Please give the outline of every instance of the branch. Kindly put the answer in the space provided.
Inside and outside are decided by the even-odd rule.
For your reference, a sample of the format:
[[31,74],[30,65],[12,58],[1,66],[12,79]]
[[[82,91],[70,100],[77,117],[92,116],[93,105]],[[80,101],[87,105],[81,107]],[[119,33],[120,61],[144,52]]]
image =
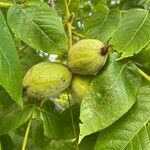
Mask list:
[[66,23],[68,35],[68,39],[69,37],[68,41],[69,49],[72,45],[72,25],[74,17],[74,13],[70,14],[67,2],[67,0],[64,0],[65,4],[66,16]]
[[[66,23],[68,34],[68,36],[69,40],[68,38],[69,49],[72,45],[72,25],[74,17],[74,13],[72,13],[70,14],[68,6],[67,0],[64,0],[65,4],[66,16]],[[76,129],[74,123],[73,112],[72,114],[71,104],[70,100],[69,91],[67,91],[68,99],[70,113],[72,125],[73,130],[74,134],[76,141],[75,139],[76,149],[79,150],[77,139]]]

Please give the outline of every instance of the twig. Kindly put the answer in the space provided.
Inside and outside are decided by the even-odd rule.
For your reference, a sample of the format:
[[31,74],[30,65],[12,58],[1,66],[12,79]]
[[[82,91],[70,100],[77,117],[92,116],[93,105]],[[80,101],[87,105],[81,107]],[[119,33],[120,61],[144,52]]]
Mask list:
[[66,16],[66,24],[68,32],[68,41],[69,49],[72,45],[72,25],[74,17],[74,16],[73,12],[70,16],[69,8],[68,7],[67,0],[64,0],[65,4]]
[[69,10],[67,2],[67,0],[64,0],[65,4],[66,17],[69,18],[70,13]]
[[70,100],[69,91],[67,91],[68,101],[69,105],[69,109],[71,118],[72,125],[74,134],[76,141],[75,139],[76,149],[79,150],[77,139],[76,129],[74,123],[73,112],[72,114],[71,104]]
[[27,126],[24,138],[22,146],[22,149],[20,150],[25,150],[26,149],[27,141],[30,129],[31,125],[32,119],[30,119]]
[[79,37],[82,38],[87,38],[85,36],[81,34],[74,31],[72,31],[72,35],[73,33],[74,35]]
[[[65,4],[66,16],[66,23],[68,34],[68,39],[69,37],[68,42],[68,47],[70,48],[72,45],[72,25],[74,17],[74,13],[70,14],[68,6],[67,0],[64,0]],[[73,114],[72,112],[70,99],[69,95],[69,91],[67,91],[68,100],[70,113],[72,125],[74,134],[76,141],[75,139],[76,149],[79,150],[77,139],[76,129],[75,128]]]
[[2,150],[1,141],[0,143],[0,150]]
[[148,75],[140,69],[138,67],[138,71],[146,80],[150,81],[150,76]]
[[0,2],[0,8],[5,8],[9,7],[13,5],[12,3]]

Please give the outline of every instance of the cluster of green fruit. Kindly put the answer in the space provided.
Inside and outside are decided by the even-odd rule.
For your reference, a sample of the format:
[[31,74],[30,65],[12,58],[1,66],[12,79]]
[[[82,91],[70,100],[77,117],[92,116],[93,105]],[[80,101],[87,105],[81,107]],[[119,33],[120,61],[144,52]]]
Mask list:
[[61,93],[67,89],[69,86],[72,96],[80,103],[82,99],[90,86],[91,80],[90,74],[91,75],[93,75],[97,73],[104,65],[106,61],[107,57],[107,47],[100,41],[92,39],[85,39],[78,42],[73,46],[69,49],[68,56],[68,64],[66,65],[60,63],[54,62],[46,62],[40,63],[32,67],[26,74],[23,80],[23,86],[26,90],[28,96],[34,97],[38,99],[50,98],[51,97],[56,97]]

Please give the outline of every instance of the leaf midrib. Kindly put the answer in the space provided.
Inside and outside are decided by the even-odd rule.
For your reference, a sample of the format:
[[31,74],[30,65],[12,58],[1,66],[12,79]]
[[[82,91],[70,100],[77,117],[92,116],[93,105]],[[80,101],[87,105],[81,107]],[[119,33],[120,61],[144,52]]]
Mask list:
[[[135,136],[135,135],[139,134],[138,133],[143,127],[148,121],[149,119],[150,121],[150,116],[148,120],[147,118],[147,121],[143,123],[143,126],[141,126],[133,136],[132,135],[130,139],[123,149],[124,150],[129,143],[130,143]],[[138,94],[137,93],[137,95],[138,95]]]
[[125,68],[129,63],[130,62],[128,62],[124,64],[120,70],[117,76],[114,80],[110,87],[111,90],[115,84],[118,80]]

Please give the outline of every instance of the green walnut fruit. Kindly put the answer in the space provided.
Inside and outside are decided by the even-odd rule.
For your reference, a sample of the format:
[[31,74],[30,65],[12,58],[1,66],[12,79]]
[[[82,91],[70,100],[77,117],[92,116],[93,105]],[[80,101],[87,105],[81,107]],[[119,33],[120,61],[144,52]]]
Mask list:
[[71,69],[73,73],[84,75],[92,74],[96,74],[104,65],[106,61],[108,52],[108,46],[106,46],[100,41],[93,39],[85,39],[78,42],[70,48],[68,55],[68,65],[70,69]]
[[89,90],[92,78],[88,76],[74,76],[72,80],[72,82],[70,88],[72,90],[70,90],[73,97],[77,102],[78,103],[80,103],[85,95],[86,95],[87,91]]
[[26,89],[27,95],[40,99],[44,98],[53,97],[57,96],[58,95],[62,92],[69,86],[71,82],[72,74],[67,67],[59,63],[49,62],[42,62],[44,63],[40,63],[32,67],[26,74],[23,80],[23,87]]

